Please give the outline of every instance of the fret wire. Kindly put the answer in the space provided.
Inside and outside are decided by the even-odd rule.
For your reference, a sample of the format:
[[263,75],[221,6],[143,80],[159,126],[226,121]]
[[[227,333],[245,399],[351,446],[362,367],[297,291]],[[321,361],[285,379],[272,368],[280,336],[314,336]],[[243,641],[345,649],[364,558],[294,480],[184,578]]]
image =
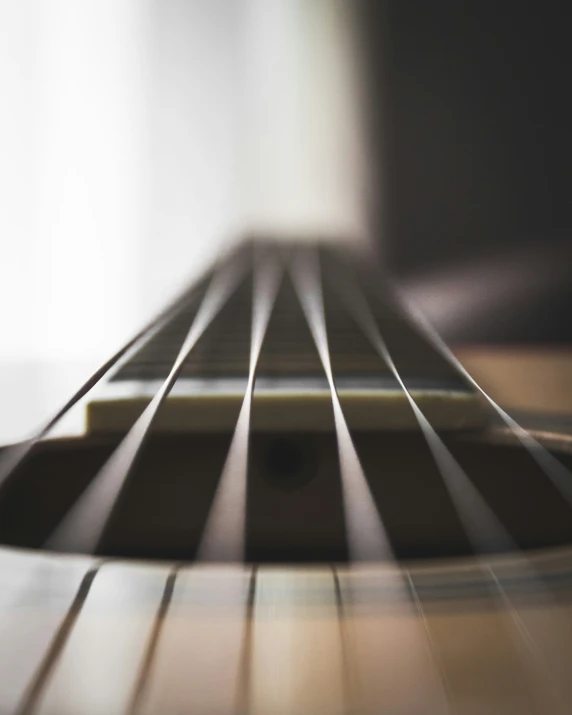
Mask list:
[[447,361],[458,372],[481,394],[534,460],[566,501],[572,506],[572,472],[532,436],[529,431],[524,428],[505,411],[479,384],[457,358],[420,311],[397,291],[406,313],[418,327],[422,333],[433,346]]
[[[510,620],[514,628],[513,637],[517,637],[520,642],[524,643],[526,651],[524,654],[519,647],[518,655],[525,667],[538,666],[542,671],[542,680],[557,700],[562,713],[567,712],[565,707],[562,711],[563,700],[550,669],[548,661],[538,646],[520,614],[508,596],[505,589],[490,564],[482,563],[482,569],[491,576],[492,581],[486,580],[486,586],[489,594],[495,599],[501,602],[510,616]],[[452,701],[452,688],[441,660],[438,656],[434,640],[431,634],[425,613],[410,572],[407,570],[407,577],[410,590],[413,596],[417,611],[423,623],[433,657],[441,673],[450,701]],[[530,670],[531,677],[540,680],[538,669],[534,667]],[[546,604],[550,608],[550,603]]]
[[162,598],[156,615],[154,625],[147,644],[142,662],[140,666],[138,676],[133,691],[130,704],[127,709],[127,715],[137,715],[145,694],[154,658],[159,642],[171,603],[177,577],[181,567],[177,566],[169,574],[166,580]]
[[30,437],[22,442],[6,449],[0,456],[0,492],[16,472],[19,466],[24,462],[38,442],[45,438],[67,413],[86,395],[118,364],[136,353],[145,345],[174,317],[188,304],[191,298],[187,293],[162,312],[142,329],[89,377],[84,383],[51,418]]
[[331,564],[330,566],[334,583],[336,605],[340,634],[342,665],[343,691],[345,703],[345,711],[350,710],[349,704],[356,699],[359,687],[350,657],[351,653],[350,639],[348,633],[348,627],[345,607],[343,599],[339,576],[335,565]]
[[246,273],[246,266],[243,260],[232,260],[214,274],[208,287],[182,346],[166,379],[143,412],[47,541],[46,547],[62,551],[76,551],[92,553],[98,546],[113,509],[153,424],[159,409],[172,388],[190,352],[236,289]]
[[257,578],[259,565],[255,563],[251,567],[245,615],[245,628],[242,645],[239,666],[239,673],[237,681],[236,696],[236,707],[235,709],[237,714],[248,713],[250,709],[251,672],[253,649],[253,631],[255,618],[254,613],[257,584]]
[[[497,575],[492,565],[488,564],[486,568],[491,577],[494,588],[509,615],[515,630],[525,645],[526,651],[521,656],[532,677],[545,684],[557,702],[558,711],[563,715],[569,711],[558,679],[545,652],[541,649],[522,616],[510,598],[502,582],[502,578]],[[569,658],[572,653],[569,640],[570,624],[568,623],[568,633],[553,619],[550,624],[551,633],[547,638],[546,625],[541,634],[549,644],[549,652],[552,652],[553,643],[560,641],[558,649],[559,657]],[[550,609],[554,608],[556,603],[551,599],[547,599],[544,605]]]
[[[404,579],[406,583],[417,615],[422,624],[431,657],[436,666],[440,676],[446,696],[447,704],[453,703],[451,684],[441,658],[439,656],[435,641],[429,627],[428,621],[416,587],[412,578],[409,570],[405,570],[404,575]],[[450,706],[448,709],[450,713]]]
[[[375,667],[377,648],[383,650],[384,639],[374,625],[373,632],[363,631],[358,624],[361,619],[359,607],[360,597],[359,579],[361,573],[371,576],[379,583],[379,577],[384,578],[383,571],[369,569],[354,565],[347,571],[345,589],[341,584],[337,566],[332,565],[343,650],[344,668],[344,688],[349,705],[348,711],[357,713],[365,709],[370,712],[363,699],[363,685],[371,678],[374,682],[377,675]],[[428,695],[424,703],[424,711],[451,715],[449,688],[445,673],[436,655],[432,640],[424,616],[419,610],[407,582],[407,572],[395,562],[386,572],[385,579],[389,581],[389,587],[395,586],[398,606],[406,620],[402,634],[409,646],[406,660],[402,665],[408,670],[407,674],[398,666],[394,672],[398,672],[402,683],[407,681],[407,677]],[[376,610],[381,617],[380,625],[387,617],[383,597]],[[364,645],[367,656],[364,663]],[[420,712],[414,706],[411,711]]]
[[283,262],[262,253],[255,257],[253,276],[252,316],[248,382],[227,456],[197,552],[197,561],[244,561],[245,549],[246,488],[248,465],[248,452],[252,401],[256,372],[264,339],[275,303],[283,271]]
[[391,546],[364,473],[342,410],[336,388],[332,369],[328,342],[318,257],[314,250],[307,249],[294,256],[289,266],[295,289],[322,364],[331,394],[337,440],[349,550],[352,561],[387,559],[394,560]]
[[525,644],[529,656],[528,661],[528,666],[534,666],[531,670],[531,676],[538,678],[541,672],[544,680],[552,690],[552,694],[557,698],[561,712],[566,713],[568,709],[556,684],[555,679],[547,659],[538,646],[529,629],[508,595],[500,579],[495,572],[492,566],[489,564],[486,569],[490,575],[495,588],[501,600],[509,614],[515,628],[520,635],[522,640]]
[[73,601],[61,623],[32,681],[24,693],[14,715],[29,715],[34,712],[50,676],[54,669],[84,605],[94,580],[103,562],[99,561],[86,572],[80,584]]

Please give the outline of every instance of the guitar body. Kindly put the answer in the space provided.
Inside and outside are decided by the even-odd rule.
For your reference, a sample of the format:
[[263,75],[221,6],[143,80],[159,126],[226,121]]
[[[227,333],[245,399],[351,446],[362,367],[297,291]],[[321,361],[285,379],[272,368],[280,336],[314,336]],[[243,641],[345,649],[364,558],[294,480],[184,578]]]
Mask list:
[[[262,387],[252,392],[246,480],[242,504],[242,559],[204,558],[204,540],[225,474],[240,473],[232,456],[243,403],[236,390],[248,388],[248,330],[250,303],[237,301],[196,343],[195,362],[187,358],[180,385],[165,400],[117,496],[92,554],[73,547],[55,550],[53,535],[99,479],[149,407],[167,373],[156,356],[161,344],[172,362],[173,321],[115,366],[106,387],[90,399],[85,434],[38,441],[1,490],[0,515],[0,712],[62,715],[224,713],[404,713],[566,713],[572,704],[572,680],[568,675],[572,597],[572,522],[568,505],[509,428],[497,418],[483,418],[483,402],[430,356],[419,373],[415,350],[407,352],[400,371],[409,376],[414,400],[439,427],[439,438],[511,537],[514,548],[479,553],[424,435],[383,365],[372,371],[372,356],[331,311],[324,257],[320,257],[325,314],[342,411],[389,546],[374,558],[354,558],[347,478],[329,386],[319,375],[319,348],[310,355],[312,329],[295,343],[285,341],[285,320],[304,319],[305,312],[280,293],[287,280],[289,292],[298,285],[288,263],[274,295],[278,330],[270,318],[257,365]],[[529,410],[521,425],[566,468],[572,468],[572,436],[565,416],[548,418],[545,405],[526,403],[526,385],[518,406]],[[474,359],[490,383],[495,380],[495,355],[479,352]],[[219,342],[221,335],[228,337],[234,320],[247,340]],[[196,322],[200,304],[191,302],[186,323]],[[236,290],[255,295],[255,278],[250,288],[240,281]],[[89,509],[78,524],[89,530]],[[223,523],[234,523],[232,512],[225,512]],[[379,323],[389,320],[380,307]],[[366,517],[356,523],[367,529]]]

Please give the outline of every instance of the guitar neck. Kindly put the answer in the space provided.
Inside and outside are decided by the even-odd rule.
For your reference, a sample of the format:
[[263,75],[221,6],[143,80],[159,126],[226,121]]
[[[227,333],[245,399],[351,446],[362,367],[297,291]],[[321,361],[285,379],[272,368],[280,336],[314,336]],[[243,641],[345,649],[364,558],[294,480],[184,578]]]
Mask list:
[[383,279],[371,280],[362,258],[343,248],[324,245],[312,249],[257,242],[245,244],[190,290],[180,306],[156,333],[121,363],[98,397],[88,404],[88,427],[93,432],[126,430],[137,418],[175,365],[186,336],[215,280],[238,263],[245,267],[225,302],[178,369],[177,378],[156,421],[158,430],[228,431],[234,428],[249,378],[254,309],[262,291],[256,276],[270,263],[276,264],[280,276],[256,364],[251,427],[256,430],[269,431],[285,430],[332,431],[333,419],[330,386],[292,275],[291,262],[296,254],[313,253],[318,269],[315,286],[323,304],[328,350],[335,386],[350,426],[356,429],[415,429],[416,422],[398,380],[352,315],[351,304],[359,290],[381,330],[398,372],[437,428],[471,428],[483,423],[478,399],[461,376],[416,329]]

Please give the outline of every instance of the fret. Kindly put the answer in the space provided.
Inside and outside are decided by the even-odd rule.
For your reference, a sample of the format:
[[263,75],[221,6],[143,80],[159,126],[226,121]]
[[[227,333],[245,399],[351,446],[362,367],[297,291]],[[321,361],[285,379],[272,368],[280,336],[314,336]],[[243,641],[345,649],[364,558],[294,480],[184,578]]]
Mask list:
[[[237,151],[231,190],[237,200],[228,229],[242,234],[170,305],[90,375],[61,408],[22,443],[0,448],[0,715],[570,715],[572,705],[572,431],[559,426],[556,434],[531,433],[506,412],[479,384],[378,262],[373,243],[379,197],[377,156],[368,139],[365,53],[358,4],[348,0],[254,0],[244,3],[218,36],[232,48],[234,66],[206,68],[215,95],[231,77],[240,97],[235,118]],[[65,431],[67,412],[85,405],[86,431],[78,437],[46,440]],[[174,34],[162,22],[151,34],[185,45],[184,22]],[[162,260],[180,261],[177,251],[167,250]]]
[[337,568],[344,628],[346,634],[348,675],[352,702],[352,712],[374,715],[381,712],[389,712],[396,715],[442,715],[450,711],[444,686],[424,631],[399,568],[393,567],[365,567]]
[[[222,431],[234,429],[234,413],[239,411],[245,387],[250,354],[251,289],[244,283],[220,312],[209,330],[196,345],[180,367],[178,383],[166,400],[155,424],[156,429],[184,431],[204,429]],[[329,429],[328,416],[329,388],[323,377],[323,368],[298,300],[290,274],[285,276],[279,287],[257,366],[257,388],[252,403],[258,403],[253,428],[260,430]],[[343,271],[348,258],[335,257],[332,251],[315,249],[321,263],[324,310],[332,367],[348,424],[353,429],[410,429],[418,427],[397,380],[348,313],[337,294],[337,273]],[[400,314],[386,288],[379,289],[383,298],[374,304],[375,317],[382,320],[395,346],[401,371],[406,377],[417,400],[436,427],[460,429],[482,425],[482,409],[465,380]],[[104,392],[88,404],[88,426],[91,431],[125,431],[139,417],[170,370],[184,339],[190,317],[188,312],[178,317],[116,373]],[[282,260],[280,247],[255,242],[254,250],[264,251],[270,259]],[[253,246],[242,248],[246,255]]]
[[161,604],[169,569],[164,567],[151,568],[141,565],[110,563],[102,566],[95,579],[61,653],[32,712],[36,715],[89,715],[125,715],[137,684],[138,673],[144,661],[146,651]]
[[72,609],[81,607],[85,592],[80,588],[93,562],[86,558],[71,558],[55,560],[48,556],[16,550],[0,549],[0,713],[18,713],[20,707],[25,706],[43,673],[46,657],[57,644],[58,636]]
[[344,655],[333,575],[330,569],[281,569],[259,567],[257,575],[252,624],[250,673],[247,695],[247,711],[252,715],[298,715],[303,712],[318,715],[341,715],[346,711],[344,683]]
[[[559,703],[546,680],[539,676],[537,667],[532,668],[524,642],[514,627],[510,615],[498,600],[485,592],[481,598],[470,597],[458,603],[449,601],[439,603],[426,598],[420,588],[419,599],[435,651],[444,670],[450,690],[453,712],[462,715],[476,713],[502,713],[508,715],[540,715],[544,713],[560,713]],[[474,579],[481,578],[476,568]],[[414,584],[417,577],[413,574]]]
[[[508,415],[488,401],[525,453],[505,448],[508,431],[465,435],[461,428],[483,425],[478,386],[428,330],[420,329],[387,284],[376,290],[365,268],[352,268],[326,248],[293,246],[288,253],[268,245],[248,244],[214,270],[121,355],[113,357],[97,375],[111,377],[89,409],[89,432],[79,439],[41,443],[60,413],[35,437],[7,453],[0,528],[4,541],[29,546],[49,546],[105,555],[105,560],[0,550],[0,711],[18,715],[177,715],[188,712],[228,715],[369,714],[416,715],[565,714],[572,699],[572,618],[569,553],[555,573],[517,546],[554,546],[569,542],[567,469]],[[561,492],[546,481],[536,488],[535,511],[517,501],[535,485],[539,465]],[[176,563],[118,562],[116,556],[180,560]],[[403,557],[438,558],[426,567],[399,563]],[[468,562],[445,565],[444,557],[474,554]],[[483,554],[500,550],[511,554],[487,563]]]
[[568,708],[565,704],[572,702],[572,683],[568,665],[572,660],[572,611],[567,599],[558,598],[549,590],[541,572],[532,573],[536,580],[536,598],[532,599],[524,597],[515,590],[510,577],[522,578],[522,574],[513,567],[499,569],[489,565],[487,570],[499,595],[507,617],[524,643],[530,675],[543,682],[555,704],[555,712],[567,712]]
[[154,659],[137,709],[133,711],[133,715],[179,715],[183,713],[208,713],[212,715],[231,715],[239,710],[244,678],[249,612],[249,593],[252,587],[253,575],[249,568],[198,566],[180,571],[158,640]]
[[[497,551],[514,552],[518,549],[513,538],[476,488],[463,468],[436,432],[410,393],[393,360],[391,353],[365,300],[356,287],[356,292],[346,303],[348,309],[399,382],[410,404],[452,500],[458,512],[465,530],[477,554]],[[496,586],[491,594],[494,599],[499,599],[508,611],[513,630],[513,637],[526,641],[526,647],[535,657],[535,678],[539,672],[552,669],[552,663],[544,658],[526,624],[516,609],[512,608],[503,586],[503,577],[497,578],[493,574]],[[547,612],[551,611],[553,601],[550,597],[532,563],[525,557],[520,559],[517,572],[520,577],[536,581]],[[553,636],[560,658],[569,651],[569,639],[553,631]],[[534,630],[544,642],[549,628]],[[520,654],[524,647],[520,642]],[[493,611],[499,608],[498,604],[493,607]]]

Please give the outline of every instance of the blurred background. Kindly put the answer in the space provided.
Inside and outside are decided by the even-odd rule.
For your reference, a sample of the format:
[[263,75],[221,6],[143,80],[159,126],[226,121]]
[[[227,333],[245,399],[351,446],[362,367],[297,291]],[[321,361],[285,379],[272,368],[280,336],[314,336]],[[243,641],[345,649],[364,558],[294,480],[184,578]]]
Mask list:
[[[240,23],[249,0],[0,0],[0,322],[0,393],[9,409],[1,409],[5,424],[16,436],[30,419],[38,419],[182,286],[236,230],[237,158],[240,145],[237,115],[244,89],[239,71],[244,46]],[[391,0],[356,0],[360,53],[365,68],[369,125],[377,198],[373,235],[381,260],[423,308],[446,339],[456,345],[557,345],[564,355],[571,340],[572,260],[570,201],[571,120],[570,83],[572,56],[564,3]]]
[[[572,54],[565,3],[554,0],[543,2],[493,2],[437,0],[428,3],[420,0],[374,2],[362,1],[362,17],[370,68],[371,96],[383,97],[371,107],[383,151],[384,189],[383,239],[391,266],[419,296],[442,330],[453,342],[515,342],[568,343],[572,337],[572,326],[568,318],[572,300],[571,186]],[[446,306],[454,293],[457,307]]]

